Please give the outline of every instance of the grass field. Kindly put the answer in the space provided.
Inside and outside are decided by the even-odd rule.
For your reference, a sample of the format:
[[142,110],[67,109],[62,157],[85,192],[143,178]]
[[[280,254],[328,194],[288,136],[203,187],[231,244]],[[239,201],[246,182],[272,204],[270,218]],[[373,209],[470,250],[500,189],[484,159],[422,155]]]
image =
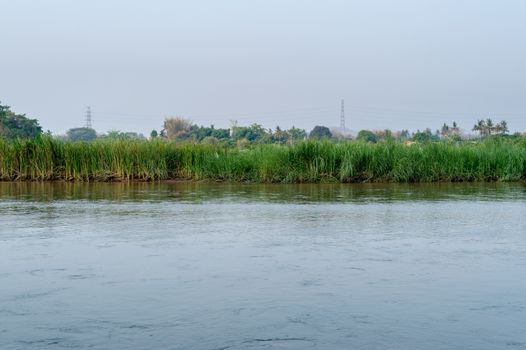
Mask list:
[[13,181],[31,180],[36,181],[52,180],[81,181],[126,181],[135,180],[148,181],[174,179],[277,183],[356,182],[438,182],[481,181],[526,181],[526,141],[495,140],[455,143],[437,142],[407,146],[401,143],[368,144],[357,142],[336,143],[315,141],[300,142],[291,146],[259,145],[244,149],[198,144],[182,144],[160,141],[99,141],[91,143],[71,143],[43,137],[32,140],[0,141],[0,180]]

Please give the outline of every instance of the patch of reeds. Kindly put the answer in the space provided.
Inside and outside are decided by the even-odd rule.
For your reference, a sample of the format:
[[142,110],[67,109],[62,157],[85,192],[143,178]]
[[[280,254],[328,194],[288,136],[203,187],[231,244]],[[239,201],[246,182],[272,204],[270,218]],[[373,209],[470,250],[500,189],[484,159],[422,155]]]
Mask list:
[[396,143],[367,144],[359,142],[336,143],[315,141],[307,141],[288,146],[270,145],[258,145],[247,149],[229,148],[218,145],[182,144],[160,141],[100,141],[89,143],[79,142],[75,143],[59,141],[48,137],[42,137],[32,140],[0,141],[0,180],[122,181],[136,180],[143,181],[174,179],[278,183],[355,182],[439,182],[482,181],[517,181],[526,180],[526,141],[490,140],[478,142],[447,143],[443,142],[407,145]]

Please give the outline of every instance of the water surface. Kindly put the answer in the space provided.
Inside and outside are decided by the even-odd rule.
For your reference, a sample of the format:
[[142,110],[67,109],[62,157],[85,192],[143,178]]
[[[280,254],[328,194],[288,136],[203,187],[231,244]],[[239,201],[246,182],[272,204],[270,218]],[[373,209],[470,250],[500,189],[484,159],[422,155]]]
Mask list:
[[11,349],[315,349],[526,349],[526,187],[522,184],[360,185],[243,185],[181,183],[140,184],[0,183],[0,349]]

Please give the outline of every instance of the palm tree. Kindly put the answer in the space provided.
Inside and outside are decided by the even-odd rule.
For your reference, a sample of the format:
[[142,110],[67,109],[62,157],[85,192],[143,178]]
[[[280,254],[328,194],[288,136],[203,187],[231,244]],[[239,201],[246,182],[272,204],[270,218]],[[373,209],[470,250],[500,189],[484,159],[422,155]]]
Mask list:
[[486,133],[486,129],[487,129],[485,120],[480,119],[482,120],[478,120],[476,124],[474,126],[472,130],[474,131],[478,131],[480,135],[480,136],[484,136]]
[[444,123],[441,129],[440,134],[441,134],[443,138],[444,137],[448,136],[450,131],[450,127],[445,123]]
[[491,118],[487,118],[489,119],[486,119],[486,126],[487,132],[486,130],[486,135],[491,135],[492,131],[495,131],[495,128],[493,122]]
[[474,131],[478,131],[482,137],[489,136],[493,133],[495,133],[503,135],[509,132],[508,126],[506,121],[501,121],[500,123],[494,124],[491,118],[484,120],[479,120],[474,126],[472,130]]
[[503,135],[508,133],[509,131],[507,124],[508,123],[504,120],[503,120],[495,126],[495,131],[499,134]]

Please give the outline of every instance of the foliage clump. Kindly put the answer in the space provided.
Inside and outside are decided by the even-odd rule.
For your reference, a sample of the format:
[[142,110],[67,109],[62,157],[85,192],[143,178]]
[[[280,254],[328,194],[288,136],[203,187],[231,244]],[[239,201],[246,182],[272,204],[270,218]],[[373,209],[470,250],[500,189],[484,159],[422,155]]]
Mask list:
[[322,126],[316,125],[313,129],[309,134],[309,138],[311,139],[315,139],[319,140],[328,139],[332,138],[332,134],[329,128]]
[[0,105],[0,138],[13,139],[21,139],[34,138],[42,134],[42,129],[37,120],[28,118],[23,114],[17,114],[11,111],[9,106]]
[[83,127],[79,127],[81,128],[73,128],[68,130],[66,134],[68,140],[73,142],[77,142],[81,141],[86,142],[95,141],[93,140],[97,139],[97,134],[95,130],[91,128]]

